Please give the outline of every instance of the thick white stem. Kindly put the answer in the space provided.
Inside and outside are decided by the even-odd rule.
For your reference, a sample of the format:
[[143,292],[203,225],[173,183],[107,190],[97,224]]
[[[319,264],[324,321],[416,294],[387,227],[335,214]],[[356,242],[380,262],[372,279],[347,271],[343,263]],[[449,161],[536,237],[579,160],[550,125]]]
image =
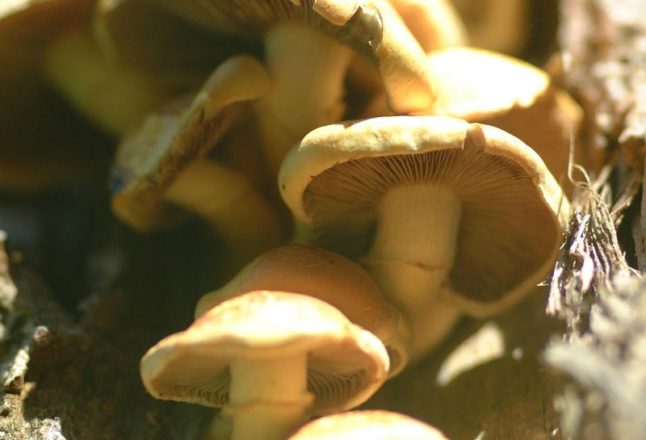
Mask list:
[[[377,223],[373,244],[364,261],[384,292],[409,318],[413,332],[414,357],[438,342],[458,318],[459,312],[452,306],[443,302],[440,295],[454,261],[461,214],[461,202],[451,190],[437,185],[420,184],[395,187],[384,195],[377,210]],[[443,309],[443,313],[432,312],[436,308]]]
[[351,50],[325,35],[320,31],[301,23],[293,22],[285,22],[272,28],[265,37],[265,46],[268,68],[273,84],[272,90],[261,105],[260,126],[263,134],[265,154],[273,171],[277,170],[286,152],[308,132],[317,127],[340,120],[345,110],[344,99],[344,79],[351,57]]
[[232,440],[284,440],[307,419],[307,414],[314,397],[307,390],[307,354],[300,354],[278,359],[239,360],[230,364],[230,404],[224,410],[233,418]]

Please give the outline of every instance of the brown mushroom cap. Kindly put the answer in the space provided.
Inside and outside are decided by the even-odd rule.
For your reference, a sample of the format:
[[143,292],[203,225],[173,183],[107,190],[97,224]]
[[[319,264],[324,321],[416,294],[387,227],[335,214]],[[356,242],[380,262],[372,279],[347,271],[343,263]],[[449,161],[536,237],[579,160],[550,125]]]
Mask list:
[[197,318],[222,302],[245,293],[258,290],[291,292],[310,296],[326,302],[341,311],[353,323],[375,334],[384,344],[389,352],[391,369],[389,373],[391,376],[401,371],[407,363],[410,332],[398,311],[384,299],[379,288],[373,278],[355,262],[332,252],[316,247],[300,245],[291,245],[275,248],[265,253],[249,264],[232,280],[223,287],[202,297],[197,305],[195,314]]
[[384,410],[364,410],[362,411],[354,411],[322,417],[309,423],[290,436],[288,440],[351,440],[360,439],[383,440],[446,440],[445,436],[438,430],[431,426],[406,415]]
[[[558,249],[561,231],[559,215],[568,211],[568,204],[560,188],[535,152],[516,138],[496,128],[444,117],[387,117],[332,125],[320,128],[307,135],[298,147],[293,149],[284,161],[279,178],[281,194],[295,216],[311,233],[313,242],[351,256],[360,257],[368,251],[375,227],[376,209],[385,194],[395,187],[431,184],[451,189],[461,204],[462,214],[458,227],[455,256],[448,274],[452,292],[447,295],[469,313],[476,315],[490,314],[514,302],[527,292],[547,274]],[[415,207],[412,211],[401,215],[415,215]]]
[[258,61],[250,57],[240,56],[231,59],[219,66],[202,88],[194,97],[187,108],[180,104],[149,116],[139,130],[130,134],[121,144],[116,156],[113,171],[113,196],[112,206],[116,214],[135,228],[146,230],[163,225],[175,217],[163,200],[163,194],[179,173],[194,159],[207,153],[236,121],[240,121],[249,115],[254,101],[268,89],[269,81],[265,71]]
[[185,2],[179,3],[172,0],[155,0],[159,3],[207,27],[220,32],[231,32],[249,36],[265,33],[275,22],[298,21],[305,23],[350,46],[377,66],[384,81],[389,100],[395,111],[401,113],[419,111],[429,106],[433,99],[434,91],[423,65],[423,51],[388,2],[381,0],[371,0],[363,2],[350,2],[339,0],[316,1],[312,0],[293,1],[289,0],[223,1],[213,0],[189,3]]
[[189,402],[211,407],[221,407],[229,403],[229,365],[237,359],[269,361],[277,359],[302,354],[307,356],[307,387],[314,395],[313,414],[323,414],[348,409],[365,401],[385,380],[388,367],[388,357],[383,346],[376,337],[354,325],[338,310],[324,302],[308,296],[288,293],[258,291],[242,295],[226,301],[211,309],[194,322],[187,330],[167,337],[150,349],[141,360],[141,376],[146,389],[156,398]]

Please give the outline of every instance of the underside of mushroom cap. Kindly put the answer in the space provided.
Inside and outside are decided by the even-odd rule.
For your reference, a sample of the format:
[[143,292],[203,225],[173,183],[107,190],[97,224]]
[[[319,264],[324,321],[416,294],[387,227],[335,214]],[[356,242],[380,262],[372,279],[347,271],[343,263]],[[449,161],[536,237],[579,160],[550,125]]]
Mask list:
[[[428,58],[428,67],[436,81],[438,93],[432,108],[432,113],[455,117],[496,126],[518,137],[537,151],[557,179],[562,180],[566,174],[569,160],[569,150],[582,121],[582,111],[574,100],[564,91],[557,88],[545,72],[521,60],[494,52],[472,48],[453,48],[432,53]],[[575,149],[575,163],[580,161],[580,149]]]
[[[533,150],[516,138],[496,128],[443,117],[389,117],[331,125],[311,132],[286,158],[279,177],[279,184],[283,198],[298,220],[309,229],[314,243],[360,259],[368,251],[375,233],[376,209],[385,194],[394,187],[429,185],[449,189],[460,201],[462,215],[457,231],[456,254],[448,276],[455,295],[449,295],[468,312],[475,315],[490,314],[514,301],[534,286],[547,274],[559,246],[561,230],[559,215],[568,211],[568,203],[557,183]],[[401,215],[415,215],[415,206],[410,211]]]
[[317,247],[301,245],[288,245],[275,248],[265,253],[252,262],[233,279],[223,287],[202,297],[196,307],[196,314],[198,318],[209,309],[233,297],[256,290],[291,292],[310,296],[326,302],[339,310],[353,323],[369,331],[382,340],[388,351],[391,365],[390,376],[401,371],[407,363],[410,346],[410,332],[404,319],[396,308],[386,301],[377,283],[361,266],[349,259],[329,251]]
[[237,359],[266,361],[306,353],[308,366],[307,381],[309,391],[315,395],[313,413],[320,414],[348,409],[365,401],[384,382],[388,368],[388,356],[383,346],[374,335],[352,324],[341,312],[324,302],[308,296],[289,293],[256,291],[231,299],[210,310],[196,321],[185,331],[169,336],[148,351],[141,361],[141,375],[147,390],[157,398],[189,402],[214,407],[221,407],[228,402],[229,364]]
[[384,0],[370,0],[362,2],[349,2],[345,0],[257,0],[253,1],[239,0],[226,1],[220,0],[206,0],[197,2],[177,2],[173,0],[155,0],[159,3],[210,29],[221,32],[231,32],[249,36],[261,35],[278,22],[297,21],[317,29],[353,49],[377,68],[384,83],[390,105],[396,113],[403,114],[421,111],[430,106],[434,98],[435,90],[425,66],[423,50],[388,2]]
[[231,126],[252,114],[253,103],[269,88],[269,80],[263,66],[252,57],[240,56],[231,59],[220,65],[202,88],[189,103],[174,103],[148,117],[140,128],[126,137],[119,147],[113,167],[111,184],[113,193],[112,205],[116,214],[135,228],[147,230],[158,226],[174,216],[167,216],[169,208],[162,203],[163,192],[180,172],[194,159],[206,154],[228,130]]

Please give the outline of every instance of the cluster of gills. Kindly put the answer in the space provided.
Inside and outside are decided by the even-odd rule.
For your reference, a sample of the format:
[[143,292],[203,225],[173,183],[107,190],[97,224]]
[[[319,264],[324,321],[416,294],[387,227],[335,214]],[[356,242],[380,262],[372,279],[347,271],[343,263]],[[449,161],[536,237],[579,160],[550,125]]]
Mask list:
[[[434,429],[409,418],[382,411],[345,412],[365,402],[386,381],[435,348],[462,315],[486,317],[513,306],[548,274],[556,254],[569,201],[558,182],[565,175],[570,135],[580,122],[580,109],[542,71],[510,56],[466,46],[470,43],[510,51],[522,43],[524,2],[450,2],[443,0],[97,0],[47,0],[16,7],[72,11],[52,27],[45,55],[45,74],[64,96],[99,126],[121,137],[112,170],[113,212],[122,221],[142,233],[175,225],[193,213],[210,225],[228,255],[221,270],[230,275],[229,283],[203,296],[195,307],[195,320],[186,330],[166,337],[147,352],[141,361],[141,377],[148,392],[157,398],[188,402],[221,409],[204,438],[263,439],[445,438]],[[477,6],[510,3],[505,11],[520,14],[488,24]],[[456,8],[477,22],[463,24]],[[326,416],[307,424],[312,416]]]

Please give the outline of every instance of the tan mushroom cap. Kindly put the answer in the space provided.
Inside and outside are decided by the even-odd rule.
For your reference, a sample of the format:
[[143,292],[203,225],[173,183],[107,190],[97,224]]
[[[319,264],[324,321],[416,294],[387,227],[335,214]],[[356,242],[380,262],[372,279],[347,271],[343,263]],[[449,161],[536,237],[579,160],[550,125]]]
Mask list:
[[146,389],[157,398],[195,403],[211,407],[222,407],[229,403],[229,365],[237,360],[269,362],[274,359],[303,354],[307,356],[307,388],[314,396],[312,414],[325,414],[348,409],[360,404],[372,395],[385,379],[388,368],[388,356],[383,346],[375,336],[353,324],[337,309],[320,300],[304,295],[285,293],[258,291],[242,295],[226,301],[204,314],[185,331],[169,336],[150,349],[141,360],[141,376]]
[[[313,131],[285,159],[279,178],[281,195],[298,221],[310,232],[313,243],[359,258],[369,249],[375,223],[375,212],[384,195],[394,188],[427,183],[447,188],[457,196],[462,212],[457,230],[455,255],[448,275],[450,282],[448,297],[468,313],[481,316],[496,312],[521,298],[548,273],[560,243],[561,228],[559,216],[568,212],[568,203],[562,191],[537,154],[520,140],[496,128],[450,118],[421,116],[417,117],[386,117],[326,126]],[[410,215],[415,215],[416,207],[410,207]]]
[[127,136],[119,147],[114,164],[112,178],[113,193],[112,208],[118,216],[137,229],[146,230],[162,225],[174,218],[163,200],[163,194],[179,173],[193,160],[206,154],[222,137],[233,124],[249,116],[254,101],[264,94],[269,86],[269,81],[263,66],[252,57],[240,56],[228,60],[218,67],[187,107],[176,105],[149,116],[140,129]]
[[566,176],[570,145],[583,120],[582,110],[566,92],[557,88],[544,71],[518,59],[493,52],[471,48],[453,48],[433,53],[428,57],[429,69],[438,84],[438,96],[432,108],[434,114],[445,115],[496,126],[518,137],[537,151],[557,179],[562,180]]
[[423,51],[389,3],[384,0],[371,0],[360,2],[341,0],[307,0],[293,1],[289,0],[223,1],[213,0],[180,4],[172,0],[155,0],[159,3],[207,27],[220,32],[230,32],[245,35],[258,35],[264,33],[275,23],[289,21],[299,21],[320,29],[328,35],[351,47],[376,65],[383,79],[390,103],[398,114],[423,110],[431,104],[434,94],[433,86],[424,69],[423,56]]
[[310,422],[291,436],[288,440],[354,440],[359,439],[382,440],[446,440],[445,436],[438,430],[431,426],[406,415],[384,410],[364,410],[362,411],[354,411],[327,416]]
[[405,367],[410,349],[410,331],[397,309],[386,301],[373,278],[355,262],[332,252],[316,247],[301,245],[289,245],[273,249],[260,256],[248,265],[232,280],[223,287],[202,297],[197,305],[195,314],[197,318],[222,302],[245,293],[258,290],[291,292],[310,296],[326,302],[339,310],[353,323],[369,331],[379,338],[387,348],[390,359],[390,376],[398,373]]

